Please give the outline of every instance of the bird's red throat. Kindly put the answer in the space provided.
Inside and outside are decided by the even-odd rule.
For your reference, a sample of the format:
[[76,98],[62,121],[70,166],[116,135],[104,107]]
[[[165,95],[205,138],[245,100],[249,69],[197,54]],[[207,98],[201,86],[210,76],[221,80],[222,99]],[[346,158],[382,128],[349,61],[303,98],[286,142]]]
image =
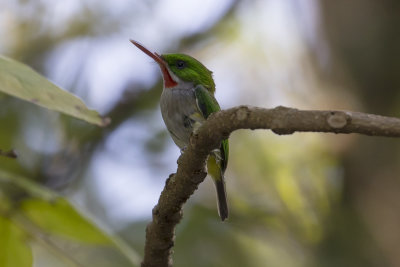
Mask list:
[[166,88],[170,88],[174,87],[178,84],[171,76],[167,68],[164,64],[161,64],[159,63],[162,72],[164,83],[164,87]]

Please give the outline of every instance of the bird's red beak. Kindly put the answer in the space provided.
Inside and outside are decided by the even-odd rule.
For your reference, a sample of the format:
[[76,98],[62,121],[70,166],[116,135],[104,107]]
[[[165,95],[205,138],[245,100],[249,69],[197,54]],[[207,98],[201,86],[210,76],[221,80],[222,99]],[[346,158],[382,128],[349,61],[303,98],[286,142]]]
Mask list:
[[150,51],[142,45],[139,43],[131,39],[130,41],[137,47],[146,54],[150,57],[157,62],[161,69],[163,75],[164,81],[164,86],[167,88],[173,87],[177,85],[177,82],[173,80],[171,76],[167,67],[167,64],[162,57],[158,54]]
[[141,50],[146,54],[155,60],[160,66],[160,67],[165,65],[165,63],[161,56],[156,53],[153,53],[146,48],[144,46],[137,42],[131,39],[130,41],[137,47]]

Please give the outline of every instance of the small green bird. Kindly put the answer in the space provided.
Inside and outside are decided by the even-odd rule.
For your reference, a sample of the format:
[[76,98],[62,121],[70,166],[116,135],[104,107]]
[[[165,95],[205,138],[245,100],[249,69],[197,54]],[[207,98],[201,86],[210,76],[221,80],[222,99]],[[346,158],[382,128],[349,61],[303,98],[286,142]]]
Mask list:
[[[183,151],[189,143],[190,136],[192,132],[197,130],[210,114],[220,110],[220,107],[214,96],[215,86],[211,71],[206,68],[202,63],[190,56],[183,54],[162,54],[152,53],[138,42],[131,40],[133,44],[157,62],[161,70],[164,82],[164,86],[160,102],[161,111],[163,119],[170,134],[176,145]],[[207,160],[207,170],[215,183],[217,194],[218,209],[220,217],[223,222],[228,216],[228,209],[225,186],[224,173],[227,167],[229,150],[228,139],[222,141],[219,149],[212,151]]]

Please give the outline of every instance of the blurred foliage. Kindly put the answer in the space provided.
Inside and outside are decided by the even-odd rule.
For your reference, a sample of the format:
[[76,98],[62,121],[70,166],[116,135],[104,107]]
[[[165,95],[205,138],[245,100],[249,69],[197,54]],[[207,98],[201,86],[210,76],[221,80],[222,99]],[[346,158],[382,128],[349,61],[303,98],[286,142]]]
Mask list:
[[[0,236],[1,250],[3,251],[0,255],[0,264],[5,267],[10,266],[32,266],[32,253],[30,248],[26,241],[26,234],[7,218],[5,217],[0,217]],[[4,199],[1,200],[4,201]]]
[[[1,181],[0,186],[0,247],[0,266],[23,266],[33,261],[37,266],[67,266],[72,262],[59,262],[60,252],[85,265],[121,260],[120,266],[131,260],[143,252],[145,228],[156,200],[148,196],[160,189],[169,173],[174,171],[177,152],[163,126],[157,109],[162,87],[159,75],[145,78],[149,61],[139,62],[139,54],[127,54],[121,44],[133,37],[163,52],[181,51],[193,55],[213,70],[217,85],[217,97],[223,107],[242,104],[269,106],[281,104],[302,108],[326,108],[349,109],[391,116],[398,115],[400,103],[400,67],[399,2],[394,0],[285,1],[227,0],[223,9],[214,6],[203,13],[206,2],[191,10],[189,4],[176,8],[174,1],[67,1],[64,7],[55,1],[27,1],[8,2],[0,11],[0,52],[25,63],[83,99],[113,121],[107,128],[100,128],[5,95],[0,95],[0,151],[16,150],[18,159],[0,156]],[[231,216],[227,222],[221,224],[216,213],[214,190],[208,178],[185,206],[184,219],[177,229],[174,258],[176,266],[400,266],[398,246],[400,217],[398,207],[400,193],[399,174],[400,145],[397,140],[367,137],[311,134],[307,133],[279,137],[264,131],[239,131],[232,134],[230,160],[226,174]],[[95,227],[86,216],[116,232],[132,249]],[[146,215],[119,217],[128,206],[148,209]],[[49,254],[48,242],[59,248]],[[99,98],[106,98],[106,106],[98,105]],[[126,58],[138,65],[122,65]],[[66,200],[71,200],[81,212],[77,212]],[[117,77],[118,83],[109,82],[110,77]],[[191,21],[185,24],[186,10]],[[32,195],[29,190],[34,188],[39,193]]]
[[[98,266],[139,266],[138,258],[133,250],[128,249],[124,243],[106,234],[77,212],[66,200],[26,179],[0,170],[0,216],[1,234],[0,239],[2,247],[0,261],[4,267],[11,266],[32,266],[32,254],[37,262],[46,262],[48,257],[55,257],[61,266]],[[42,255],[36,254],[38,249]]]

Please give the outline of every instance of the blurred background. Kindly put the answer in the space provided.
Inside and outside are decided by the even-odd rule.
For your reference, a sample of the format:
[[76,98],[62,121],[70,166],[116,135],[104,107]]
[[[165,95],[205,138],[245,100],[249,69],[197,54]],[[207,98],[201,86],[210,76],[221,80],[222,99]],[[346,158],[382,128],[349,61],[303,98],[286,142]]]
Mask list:
[[[129,42],[130,37],[159,53],[187,53],[198,59],[213,71],[217,87],[216,97],[223,109],[239,105],[251,105],[269,108],[281,105],[305,109],[340,109],[400,117],[400,2],[395,0],[319,0],[223,0],[219,1],[203,0],[184,1],[172,0],[131,1],[123,0],[74,0],[64,1],[0,0],[0,53],[26,63],[61,87],[79,96],[91,107],[113,120],[104,130],[10,97],[0,96],[0,148],[17,150],[18,160],[0,157],[0,168],[34,178],[37,182],[61,193],[88,216],[129,243],[139,254],[143,254],[145,228],[167,177],[176,170],[176,161],[180,153],[165,130],[158,103],[162,88],[161,76],[157,65]],[[211,180],[207,178],[184,207],[184,218],[178,227],[174,257],[175,266],[400,266],[400,142],[394,139],[348,135],[297,133],[287,136],[277,136],[266,130],[233,132],[230,139],[230,160],[226,174],[230,216],[227,222],[221,223],[217,214],[215,194]]]

